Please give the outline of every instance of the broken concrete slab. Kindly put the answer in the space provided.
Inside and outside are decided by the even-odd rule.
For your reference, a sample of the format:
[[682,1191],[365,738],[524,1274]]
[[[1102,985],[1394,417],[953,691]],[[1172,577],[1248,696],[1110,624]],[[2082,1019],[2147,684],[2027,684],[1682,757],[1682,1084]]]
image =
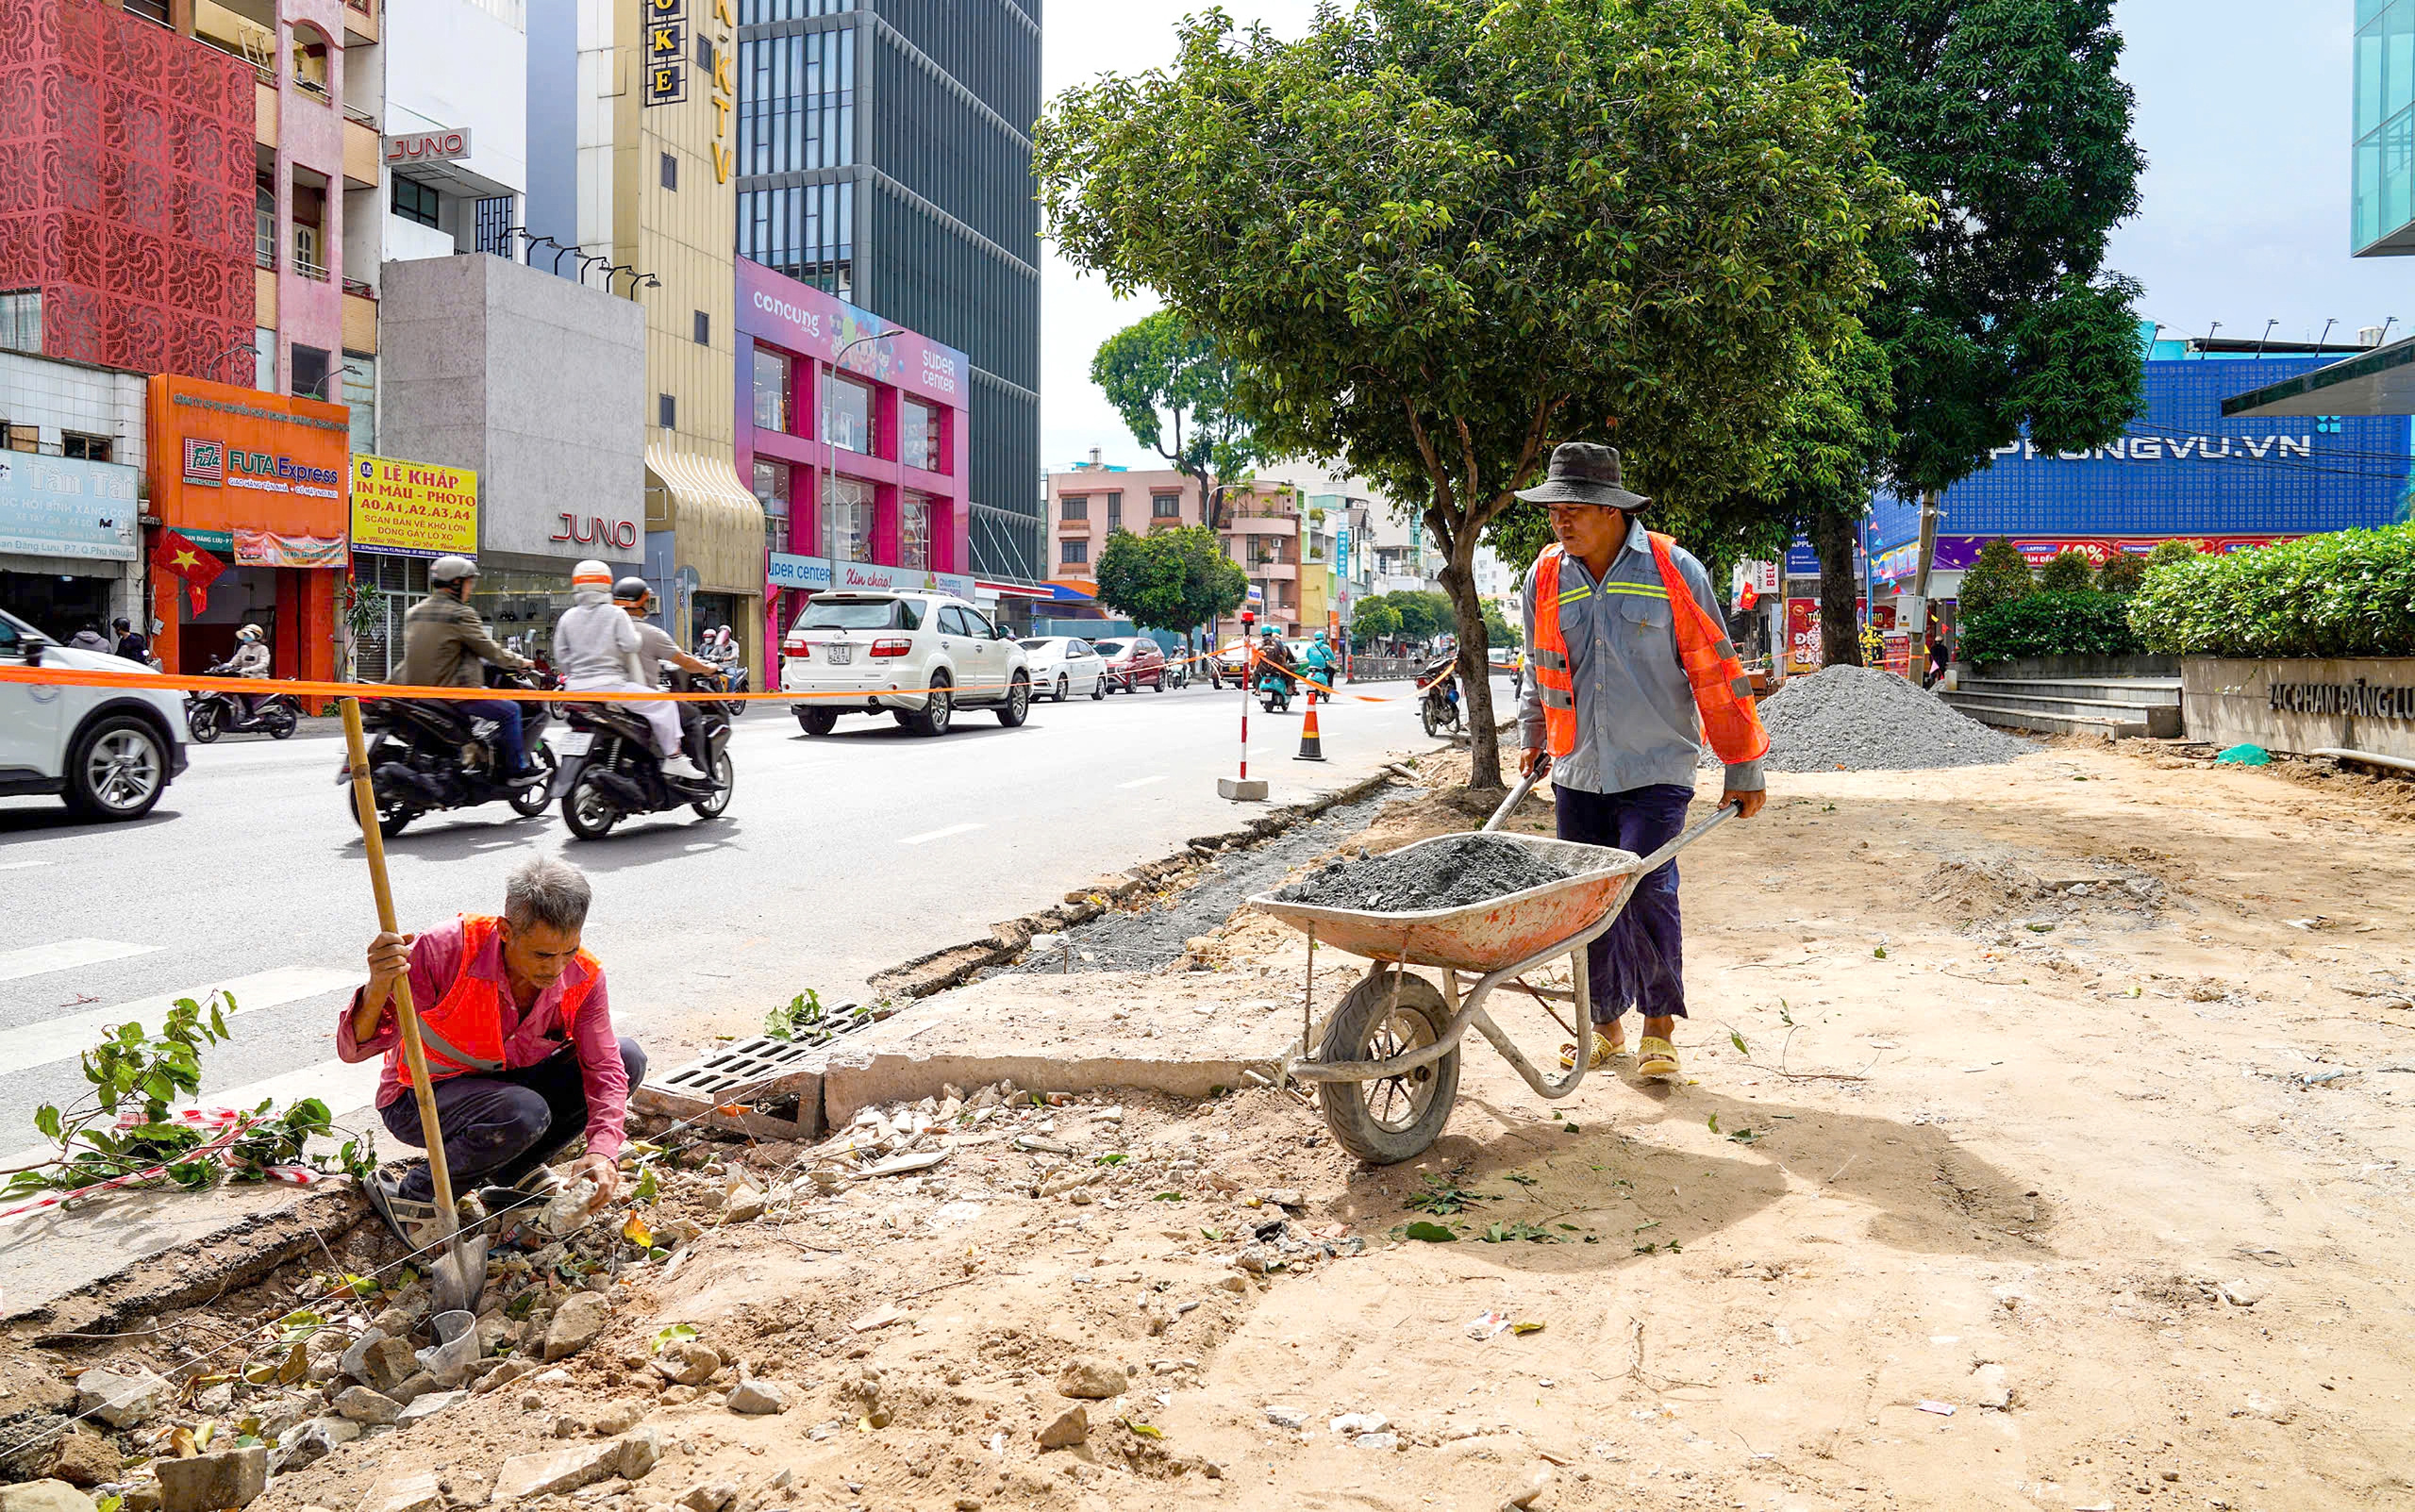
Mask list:
[[527,1498],[569,1493],[618,1474],[622,1447],[618,1441],[580,1443],[546,1454],[516,1456],[504,1461],[489,1501],[492,1505],[515,1506]]
[[[824,1126],[843,1126],[859,1109],[941,1095],[946,1085],[970,1088],[1010,1079],[1020,1088],[1041,1092],[1136,1088],[1191,1099],[1246,1084],[1246,1072],[1270,1069],[1298,1032],[1295,1016],[1241,1009],[1235,986],[1203,972],[1195,982],[1157,973],[1085,972],[1067,975],[1043,972],[998,976],[925,999],[827,1050],[821,1067]],[[1196,1021],[1168,1033],[1164,1005],[1183,997],[1195,998]],[[1147,1020],[1128,1015],[1129,1005],[1144,994],[1155,1009]]]
[[268,1476],[268,1452],[264,1445],[183,1457],[164,1456],[153,1461],[159,1482],[162,1512],[210,1512],[243,1507],[265,1492]]

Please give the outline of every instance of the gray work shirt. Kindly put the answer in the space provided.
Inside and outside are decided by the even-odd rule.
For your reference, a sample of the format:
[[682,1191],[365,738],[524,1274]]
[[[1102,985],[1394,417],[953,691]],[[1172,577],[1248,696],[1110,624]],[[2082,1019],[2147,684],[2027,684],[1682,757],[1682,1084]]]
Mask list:
[[[1700,719],[1691,688],[1678,656],[1672,606],[1643,524],[1637,522],[1604,578],[1596,580],[1579,558],[1562,552],[1558,580],[1545,587],[1559,597],[1559,624],[1569,654],[1577,724],[1575,749],[1552,762],[1554,786],[1607,794],[1659,784],[1692,785],[1703,746]],[[1530,653],[1519,692],[1523,745],[1539,749],[1546,746],[1544,715]],[[1724,623],[1707,573],[1688,552],[1672,547],[1681,578],[1716,623]],[[1726,766],[1725,788],[1740,792],[1764,789],[1760,761]],[[1530,568],[1522,596],[1526,646],[1536,646],[1537,573]]]

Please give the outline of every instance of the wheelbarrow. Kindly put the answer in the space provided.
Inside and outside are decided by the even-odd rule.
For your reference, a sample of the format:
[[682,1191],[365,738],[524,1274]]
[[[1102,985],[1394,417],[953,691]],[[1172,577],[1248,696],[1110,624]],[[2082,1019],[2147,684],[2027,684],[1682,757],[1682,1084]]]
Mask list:
[[[1588,1070],[1591,1013],[1585,949],[1612,926],[1641,881],[1736,812],[1731,804],[1648,856],[1535,836],[1502,835],[1568,873],[1547,884],[1457,907],[1382,913],[1291,902],[1266,891],[1248,900],[1254,906],[1308,935],[1310,992],[1319,943],[1373,961],[1367,973],[1319,1023],[1310,1004],[1300,1038],[1283,1055],[1278,1072],[1284,1080],[1323,1084],[1318,1105],[1338,1143],[1364,1163],[1385,1166],[1415,1158],[1440,1138],[1455,1105],[1460,1068],[1460,1040],[1473,1026],[1539,1095],[1557,1102],[1575,1092]],[[1573,1004],[1578,1050],[1573,1069],[1555,1078],[1537,1069],[1484,1009],[1488,996],[1506,983],[1544,1004]],[[1522,977],[1561,955],[1572,963],[1573,990],[1529,985]],[[1530,790],[1541,773],[1524,780],[1483,827],[1492,833]],[[1441,986],[1406,969],[1412,966],[1441,969]],[[1459,838],[1447,836],[1417,842],[1402,854]]]

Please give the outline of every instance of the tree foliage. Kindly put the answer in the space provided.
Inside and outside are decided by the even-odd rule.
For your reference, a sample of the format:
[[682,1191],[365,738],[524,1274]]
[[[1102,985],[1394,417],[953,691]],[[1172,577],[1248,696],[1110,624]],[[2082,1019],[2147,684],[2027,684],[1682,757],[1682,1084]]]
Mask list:
[[1890,464],[1892,484],[1905,498],[1946,487],[1982,467],[1990,452],[2024,434],[2050,452],[2089,448],[2114,439],[2140,408],[2140,359],[2133,304],[2139,286],[2102,267],[2107,234],[2137,209],[2142,159],[2130,137],[2132,91],[2115,72],[2123,45],[2107,0],[1767,0],[1777,18],[1805,29],[1813,51],[1843,61],[1862,95],[1880,160],[1941,211],[1920,228],[1877,247],[1886,287],[1864,319],[1890,360],[1899,440]]
[[2036,590],[2036,583],[2027,562],[2008,540],[1997,539],[1990,540],[1982,549],[1975,562],[1964,573],[1957,602],[1965,623],[1974,616],[2024,597]]
[[1201,524],[1158,531],[1144,537],[1122,530],[1111,531],[1095,568],[1099,601],[1141,626],[1185,633],[1235,612],[1247,593],[1248,580],[1241,568],[1226,557],[1214,531]]
[[1431,590],[1402,590],[1362,598],[1355,616],[1360,623],[1372,606],[1394,628],[1371,633],[1425,641],[1451,630],[1455,623],[1454,606],[1446,595]]
[[[1757,471],[1761,444],[1780,422],[1794,354],[1831,348],[1874,285],[1872,245],[1909,231],[1923,207],[1873,161],[1845,75],[1744,0],[1367,0],[1324,9],[1296,43],[1212,13],[1186,21],[1170,68],[1103,78],[1057,98],[1037,131],[1034,161],[1052,234],[1072,262],[1124,292],[1147,287],[1236,360],[1234,398],[1268,451],[1336,459],[1419,510],[1439,549],[1463,652],[1482,656],[1487,638],[1472,568],[1477,541],[1559,440],[1613,439],[1645,488],[1674,504],[1733,493]],[[1500,780],[1488,682],[1470,683],[1474,784]]]
[[2134,656],[2143,648],[2130,623],[2127,597],[2083,588],[2075,590],[2045,589],[1966,616],[1960,628],[1960,654],[1969,663],[1985,664],[2011,658],[2065,656]]
[[2052,593],[2067,593],[2089,589],[2095,573],[2094,563],[2085,552],[2068,547],[2054,556],[2038,570],[2036,581],[2040,590]]
[[2142,584],[2148,565],[2147,557],[2127,552],[2120,552],[2109,557],[2096,572],[2094,585],[2101,591],[2124,594],[2135,593]]
[[1396,638],[1403,634],[1400,612],[1380,594],[1360,599],[1355,609],[1351,630],[1355,641],[1361,644]]
[[2244,657],[2370,657],[2415,656],[2415,523],[2375,529],[2335,532],[2222,557],[2187,551],[2150,568],[2140,590],[2128,600],[2130,620],[2149,651],[2185,655]]
[[1090,374],[1123,418],[1136,440],[1153,449],[1201,487],[1205,519],[1217,526],[1224,525],[1223,490],[1261,458],[1252,427],[1233,403],[1234,365],[1208,339],[1196,335],[1177,312],[1160,309],[1109,337],[1095,353]]

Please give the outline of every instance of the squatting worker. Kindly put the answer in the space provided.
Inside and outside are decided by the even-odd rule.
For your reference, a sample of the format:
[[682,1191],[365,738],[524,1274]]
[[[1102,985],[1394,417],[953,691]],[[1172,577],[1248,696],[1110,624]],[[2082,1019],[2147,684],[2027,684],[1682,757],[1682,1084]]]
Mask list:
[[[1521,682],[1522,773],[1550,769],[1559,839],[1649,854],[1681,833],[1705,740],[1725,765],[1724,799],[1749,819],[1765,802],[1760,761],[1768,747],[1745,674],[1719,618],[1709,575],[1694,557],[1640,522],[1650,500],[1623,488],[1620,454],[1612,447],[1577,441],[1555,449],[1544,484],[1519,496],[1546,507],[1557,542],[1541,553],[1524,587],[1524,629],[1533,656]],[[1675,1080],[1681,1072],[1672,1039],[1676,1020],[1685,1016],[1677,868],[1673,860],[1645,877],[1611,929],[1589,947],[1589,983],[1594,1024],[1588,1054],[1596,1067],[1624,1051],[1621,1016],[1631,1005],[1645,1019],[1637,1072],[1647,1079]]]
[[[491,1211],[550,1189],[547,1162],[583,1134],[586,1147],[570,1178],[593,1180],[599,1205],[616,1191],[629,1089],[642,1080],[646,1058],[636,1042],[614,1033],[603,967],[580,946],[591,891],[584,874],[556,858],[539,856],[525,862],[507,878],[502,916],[464,915],[416,934],[379,933],[367,949],[370,979],[341,1015],[337,1049],[345,1063],[385,1057],[375,1102],[388,1130],[405,1144],[426,1147],[420,1111],[402,1054],[393,987],[408,977],[456,1196],[480,1188],[519,1189],[483,1194]],[[397,1171],[381,1170],[367,1185],[370,1201],[407,1245],[421,1247],[438,1238],[430,1169],[421,1159]]]

